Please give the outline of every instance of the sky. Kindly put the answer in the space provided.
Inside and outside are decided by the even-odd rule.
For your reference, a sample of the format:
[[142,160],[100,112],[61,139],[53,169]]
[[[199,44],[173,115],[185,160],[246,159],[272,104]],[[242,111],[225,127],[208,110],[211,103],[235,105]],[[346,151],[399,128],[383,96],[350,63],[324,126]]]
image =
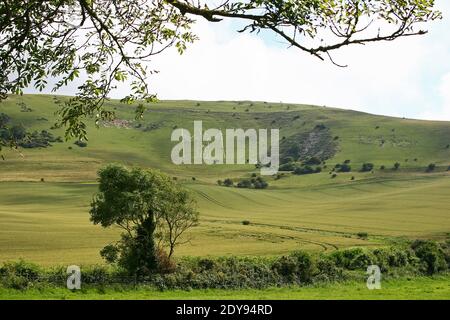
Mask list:
[[[238,27],[235,22],[208,23],[199,18],[193,29],[200,39],[189,47],[181,57],[175,50],[169,50],[154,58],[151,66],[161,72],[149,79],[150,86],[160,99],[225,100],[248,100],[310,104],[350,109],[384,115],[431,120],[450,120],[450,0],[436,0],[437,8],[443,12],[444,19],[427,25],[429,33],[424,36],[403,38],[392,42],[375,43],[364,46],[352,46],[336,51],[334,58],[338,64],[347,64],[348,68],[340,68],[327,61],[322,61],[294,48],[290,48],[278,38],[267,34],[262,35],[237,33]],[[113,93],[113,97],[123,97],[126,93],[126,86]],[[63,90],[63,94],[74,94],[76,90],[74,86]]]

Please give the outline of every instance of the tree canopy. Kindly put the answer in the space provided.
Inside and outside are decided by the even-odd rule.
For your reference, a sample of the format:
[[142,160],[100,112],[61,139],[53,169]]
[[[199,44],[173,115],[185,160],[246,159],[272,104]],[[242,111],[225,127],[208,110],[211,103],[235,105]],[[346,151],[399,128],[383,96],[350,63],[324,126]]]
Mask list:
[[99,170],[99,191],[95,196],[91,204],[91,221],[104,227],[118,226],[124,231],[120,241],[103,249],[101,253],[108,262],[116,262],[130,272],[145,274],[157,268],[156,248],[162,250],[167,248],[169,257],[173,254],[175,246],[182,242],[181,237],[185,231],[196,224],[198,219],[198,213],[195,208],[195,204],[188,192],[166,175],[154,170],[146,170],[137,168],[129,169],[119,165],[109,165]]
[[244,27],[238,32],[258,32],[262,30],[272,31],[286,41],[288,45],[321,59],[332,59],[332,52],[344,46],[381,41],[390,41],[402,37],[426,34],[421,24],[441,18],[441,13],[434,9],[434,0],[276,0],[218,1],[212,6],[211,1],[195,0],[2,0],[0,6],[0,99],[4,99],[9,93],[21,94],[25,88],[32,86],[40,90],[49,87],[48,78],[57,79],[51,86],[55,91],[81,77],[86,80],[79,86],[76,96],[63,102],[60,111],[60,125],[66,126],[66,137],[86,138],[86,118],[94,118],[96,122],[114,117],[114,112],[104,107],[104,101],[120,81],[130,83],[130,93],[121,100],[127,103],[139,101],[136,111],[138,116],[142,116],[146,102],[154,101],[156,97],[150,86],[147,78],[155,71],[148,62],[151,57],[174,45],[181,54],[190,43],[198,38],[191,30],[195,17],[201,17],[211,22],[219,22],[227,17],[244,21]]

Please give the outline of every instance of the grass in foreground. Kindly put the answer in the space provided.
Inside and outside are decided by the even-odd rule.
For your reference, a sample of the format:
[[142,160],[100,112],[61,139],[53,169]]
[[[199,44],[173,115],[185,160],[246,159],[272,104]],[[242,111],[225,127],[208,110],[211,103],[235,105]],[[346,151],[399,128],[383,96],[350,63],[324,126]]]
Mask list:
[[392,300],[397,299],[404,300],[408,299],[421,300],[450,300],[450,274],[431,277],[393,279],[382,281],[382,290],[368,290],[365,283],[355,282],[304,287],[272,288],[260,290],[249,289],[237,290],[227,290],[213,289],[184,291],[180,290],[158,291],[149,288],[141,287],[134,288],[118,287],[94,288],[83,288],[79,291],[72,292],[64,288],[49,287],[20,290],[0,288],[0,300],[18,299],[22,300],[45,299],[57,300],[66,299],[98,299],[107,300],[114,299],[157,300],[162,299],[177,300],[190,299],[194,300],[198,299],[221,300],[219,299],[290,300],[316,299],[321,300],[327,299],[334,300]]

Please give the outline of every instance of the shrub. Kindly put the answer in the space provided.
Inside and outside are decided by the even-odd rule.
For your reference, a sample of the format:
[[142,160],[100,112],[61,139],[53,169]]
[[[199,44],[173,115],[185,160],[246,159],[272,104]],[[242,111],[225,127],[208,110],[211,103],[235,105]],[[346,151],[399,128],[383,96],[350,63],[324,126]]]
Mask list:
[[400,167],[400,163],[398,162],[397,161],[394,165],[394,170],[398,170]]
[[224,185],[223,184],[223,181],[221,180],[217,180],[217,184],[220,186]]
[[415,254],[420,260],[422,264],[422,270],[428,274],[433,274],[447,269],[447,263],[445,258],[445,254],[439,244],[433,241],[417,240],[411,244],[411,247],[415,253]]
[[332,174],[331,178],[333,179],[337,177],[337,174]]
[[364,240],[368,238],[368,233],[366,232],[358,232],[357,234],[358,238],[363,239],[364,239]]
[[361,170],[363,172],[368,172],[373,170],[374,166],[374,164],[372,163],[363,163]]
[[316,172],[315,169],[308,165],[304,166],[295,168],[294,172],[293,173],[297,175],[299,175],[312,174]]
[[87,143],[84,141],[78,140],[73,143],[79,147],[87,147]]
[[28,288],[33,282],[39,281],[40,275],[42,271],[37,265],[23,261],[22,259],[17,262],[8,262],[3,264],[0,268],[0,279],[1,283],[4,287],[9,288],[21,290]]
[[246,225],[250,225],[250,221],[249,220],[245,220],[241,222],[243,223],[241,224]]
[[341,164],[338,169],[338,172],[350,172],[351,170],[351,166],[347,165],[349,164],[343,163],[345,164]]
[[380,168],[380,170],[385,170],[385,166],[383,165],[381,165]]
[[233,182],[231,179],[228,178],[224,180],[223,183],[224,186],[229,187],[233,186],[234,183]]
[[192,181],[196,181],[196,177],[192,177]]
[[296,251],[298,252],[294,252],[291,256],[295,259],[297,266],[297,276],[301,283],[309,283],[311,282],[314,269],[314,265],[312,257],[307,253],[303,251]]
[[436,166],[434,163],[430,163],[427,167],[427,171],[426,169],[427,172],[431,172],[435,170]]
[[246,179],[244,180],[243,180],[239,182],[238,181],[237,187],[240,188],[251,188],[252,186],[252,184],[250,180]]
[[280,164],[279,171],[294,171],[296,167],[296,166],[294,162],[289,162],[281,165]]
[[304,165],[320,165],[322,163],[321,159],[320,159],[317,157],[312,157],[308,158],[305,162],[304,160]]

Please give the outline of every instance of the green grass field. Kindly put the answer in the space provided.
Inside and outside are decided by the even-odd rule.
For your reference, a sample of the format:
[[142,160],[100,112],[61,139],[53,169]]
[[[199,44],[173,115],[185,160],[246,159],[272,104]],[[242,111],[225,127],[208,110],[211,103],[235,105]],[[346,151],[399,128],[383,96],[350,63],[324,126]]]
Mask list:
[[[104,164],[114,162],[159,169],[175,177],[193,191],[198,201],[201,224],[190,232],[191,242],[178,248],[177,255],[277,255],[297,249],[322,251],[354,246],[378,246],[408,238],[441,238],[450,232],[450,173],[446,170],[450,165],[450,123],[424,121],[376,116],[358,112],[313,106],[254,102],[214,102],[166,101],[153,105],[139,124],[148,130],[135,128],[133,109],[112,100],[107,107],[116,110],[118,119],[130,120],[130,128],[104,127],[97,129],[90,123],[88,147],[80,148],[71,141],[40,149],[2,150],[6,160],[0,162],[0,262],[22,258],[45,265],[100,263],[99,249],[117,238],[119,230],[105,230],[89,222],[89,203],[96,190],[96,171]],[[285,175],[282,179],[267,178],[270,186],[265,190],[257,190],[219,187],[217,179],[249,177],[252,172],[259,173],[252,165],[176,166],[170,162],[171,141],[170,135],[174,127],[192,129],[194,120],[203,120],[203,128],[281,128],[280,137],[287,137],[313,128],[318,124],[325,124],[338,139],[338,153],[326,163],[329,168],[347,159],[351,160],[353,172],[340,174],[333,180],[328,171],[306,176]],[[0,104],[0,111],[9,115],[14,123],[21,123],[29,130],[48,130],[55,120],[56,107],[51,96],[39,95],[26,95],[22,97],[13,96]],[[374,173],[362,173],[358,171],[363,162],[374,162]],[[426,173],[425,168],[430,162],[438,165],[434,173]],[[18,102],[25,102],[32,112],[20,112]],[[357,232],[368,232],[367,240],[358,239]],[[395,162],[401,163],[400,171],[391,170]],[[63,135],[63,129],[50,130],[56,135]],[[251,225],[242,225],[243,220],[249,220]],[[387,170],[378,170],[382,164]]]
[[368,290],[364,283],[349,282],[337,284],[314,286],[282,288],[272,288],[261,290],[221,290],[217,289],[182,291],[183,290],[160,291],[145,287],[129,288],[124,287],[86,288],[73,292],[63,288],[57,288],[47,287],[38,289],[18,290],[0,288],[0,299],[41,299],[62,300],[75,299],[80,300],[85,299],[124,300],[128,299],[139,300],[159,300],[163,299],[174,300],[196,300],[200,299],[211,300],[231,299],[238,300],[243,299],[266,300],[366,300],[392,299],[407,300],[450,299],[450,275],[407,279],[406,278],[383,281],[381,290]]

